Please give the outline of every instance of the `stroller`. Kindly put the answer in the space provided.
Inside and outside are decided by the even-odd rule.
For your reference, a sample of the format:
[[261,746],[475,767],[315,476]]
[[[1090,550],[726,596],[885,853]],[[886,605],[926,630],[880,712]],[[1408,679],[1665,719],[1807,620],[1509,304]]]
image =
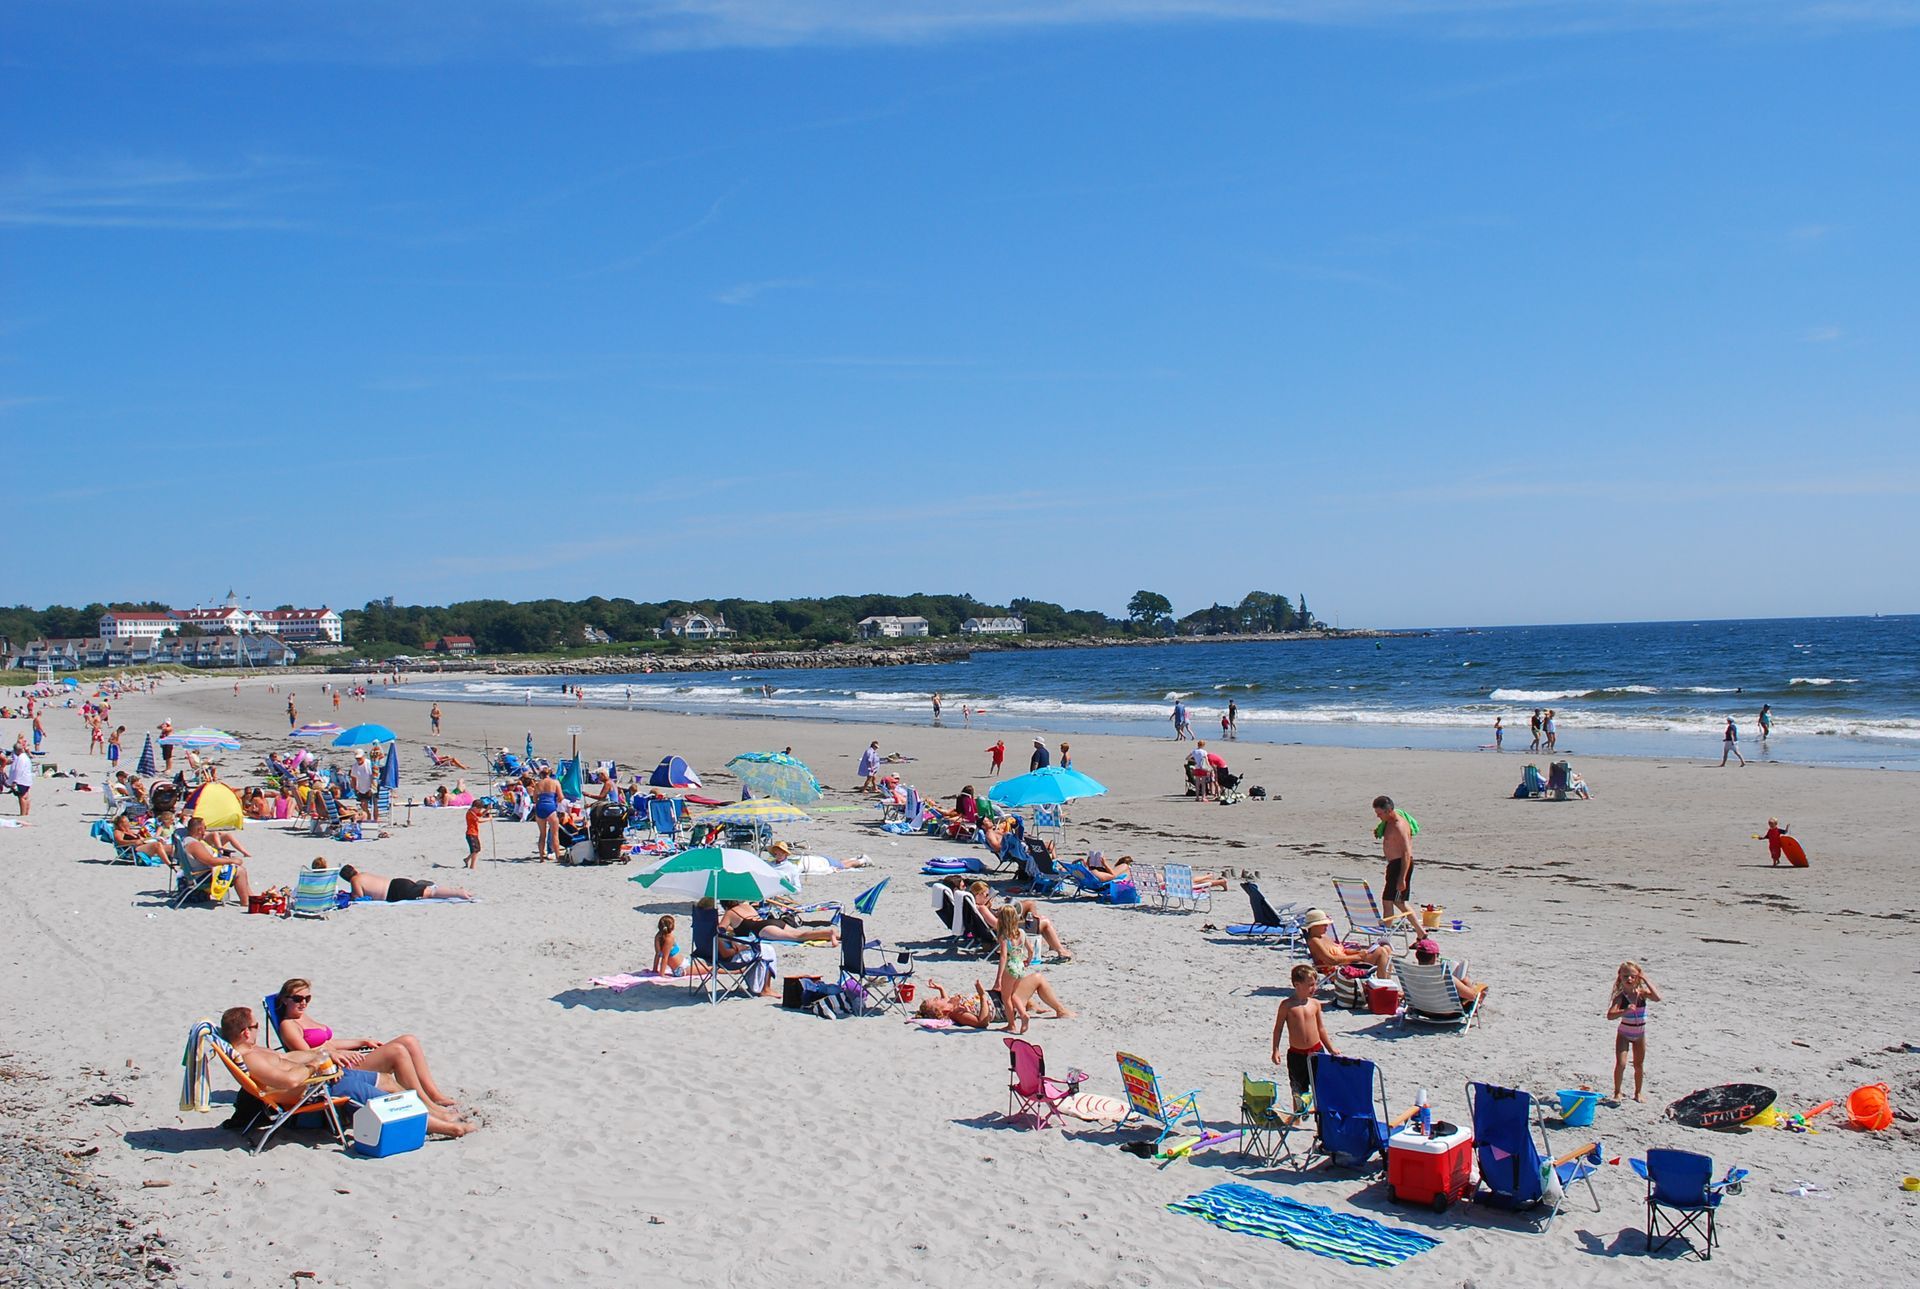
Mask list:
[[624,840],[629,814],[627,807],[618,801],[609,800],[595,804],[588,813],[587,841],[585,851],[590,858],[575,860],[580,863],[603,864],[627,862]]

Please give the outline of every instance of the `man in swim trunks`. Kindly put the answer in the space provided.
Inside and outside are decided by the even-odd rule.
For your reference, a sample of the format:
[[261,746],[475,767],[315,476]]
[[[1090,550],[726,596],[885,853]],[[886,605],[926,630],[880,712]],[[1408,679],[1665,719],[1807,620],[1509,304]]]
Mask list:
[[1415,916],[1410,906],[1411,892],[1411,875],[1414,862],[1409,824],[1398,812],[1392,799],[1385,795],[1374,798],[1372,805],[1376,816],[1384,825],[1381,838],[1386,871],[1381,903],[1383,913],[1389,922],[1397,918],[1413,921]]
[[366,872],[347,864],[340,869],[340,878],[348,883],[355,899],[369,899],[397,902],[420,899],[472,899],[471,893],[464,888],[452,887],[400,877],[387,877]]
[[[251,1008],[241,1006],[227,1009],[221,1016],[220,1030],[237,1060],[263,1092],[291,1092],[302,1087],[316,1070],[335,1068],[341,1071],[330,1083],[329,1091],[358,1105],[404,1090],[392,1075],[351,1068],[361,1060],[360,1054],[335,1052],[323,1048],[279,1053],[258,1045],[259,1028]],[[423,1098],[428,1114],[428,1130],[434,1134],[455,1137],[463,1136],[478,1126],[455,1117]]]

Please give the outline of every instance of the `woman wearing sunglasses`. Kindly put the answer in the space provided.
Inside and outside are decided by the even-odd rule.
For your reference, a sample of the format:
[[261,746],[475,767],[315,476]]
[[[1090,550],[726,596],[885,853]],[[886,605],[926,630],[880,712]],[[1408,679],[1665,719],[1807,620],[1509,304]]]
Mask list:
[[340,1038],[308,1013],[312,992],[310,982],[300,978],[287,979],[277,994],[278,1034],[289,1052],[316,1050],[358,1054],[354,1067],[376,1073],[389,1073],[404,1088],[415,1091],[433,1105],[451,1109],[457,1102],[443,1093],[435,1083],[419,1040],[409,1033],[384,1043],[368,1037]]

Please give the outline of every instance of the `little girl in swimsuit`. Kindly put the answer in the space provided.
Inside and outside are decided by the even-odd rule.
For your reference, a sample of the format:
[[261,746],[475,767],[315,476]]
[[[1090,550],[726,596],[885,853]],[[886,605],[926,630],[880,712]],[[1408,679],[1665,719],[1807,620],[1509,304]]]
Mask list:
[[680,976],[686,967],[682,948],[675,938],[676,919],[671,915],[664,915],[659,918],[654,943],[654,959],[651,969],[656,975]]
[[1647,1003],[1662,1001],[1661,995],[1636,962],[1626,961],[1618,968],[1611,992],[1611,1004],[1606,1014],[1609,1019],[1619,1019],[1619,1025],[1616,1034],[1613,1097],[1616,1101],[1620,1098],[1627,1057],[1631,1051],[1634,1068],[1636,1101],[1643,1100]]

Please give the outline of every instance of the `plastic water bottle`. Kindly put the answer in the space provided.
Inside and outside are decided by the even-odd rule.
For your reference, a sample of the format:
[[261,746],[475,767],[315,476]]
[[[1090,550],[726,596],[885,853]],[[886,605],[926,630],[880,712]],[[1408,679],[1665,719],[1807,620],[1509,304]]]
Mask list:
[[1423,1087],[1419,1091],[1416,1104],[1417,1108],[1417,1119],[1421,1135],[1430,1138],[1432,1134],[1432,1118],[1427,1089]]

